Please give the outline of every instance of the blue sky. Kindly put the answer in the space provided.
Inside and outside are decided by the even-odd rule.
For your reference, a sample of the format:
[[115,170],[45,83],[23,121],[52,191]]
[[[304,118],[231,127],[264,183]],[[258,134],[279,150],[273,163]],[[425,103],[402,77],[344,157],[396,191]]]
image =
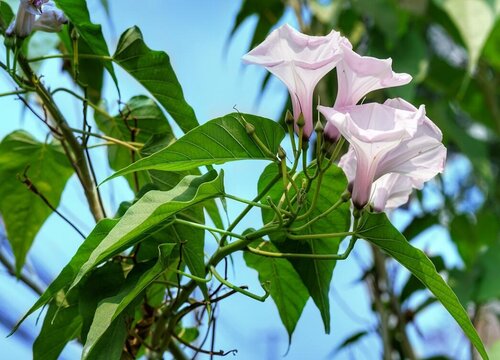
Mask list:
[[[139,26],[149,47],[167,52],[184,90],[186,99],[193,107],[201,122],[232,112],[235,105],[241,111],[277,119],[287,95],[285,87],[277,81],[271,81],[258,105],[256,101],[264,71],[258,67],[242,65],[240,59],[247,49],[255,19],[248,21],[229,41],[229,33],[241,1],[227,0],[197,1],[149,0],[140,2],[130,0],[110,1],[113,28],[109,27],[108,21],[97,0],[89,0],[89,6],[94,21],[103,23],[104,33],[112,53],[121,32],[133,25]],[[373,328],[377,322],[370,315],[368,294],[363,284],[355,281],[361,276],[361,264],[366,266],[368,262],[363,243],[358,243],[354,256],[336,266],[331,296],[332,335],[324,335],[321,319],[312,301],[308,303],[294,335],[287,359],[324,358],[346,337],[367,327]],[[264,304],[241,296],[232,297],[221,304],[215,350],[238,349],[237,359],[279,359],[287,350],[287,336],[274,305],[270,299]],[[75,251],[81,240],[70,228],[53,215],[43,227],[31,251],[28,267],[39,274],[41,283],[47,282],[58,273]],[[225,166],[227,192],[246,198],[254,197],[258,176],[266,164],[259,162],[242,162]],[[14,322],[36,299],[31,291],[4,273],[0,273],[0,307],[8,310]],[[0,98],[0,138],[15,129],[23,127],[38,134],[40,139],[44,140],[43,129],[30,114],[22,111],[20,102],[12,98]],[[87,232],[94,226],[89,212],[80,210],[85,199],[73,177],[64,192],[61,210]],[[6,329],[0,326],[0,347],[2,354],[22,359],[31,357],[31,347],[16,336],[5,340]],[[236,255],[233,276],[234,283],[249,285],[251,290],[257,293],[262,292],[255,272],[245,267],[240,255]],[[119,201],[130,199],[132,195],[120,179],[102,187],[110,211]],[[68,78],[60,73],[60,60],[51,60],[42,67],[41,72],[52,86],[68,84]],[[138,94],[146,94],[145,90],[121,70],[117,69],[123,100]],[[81,108],[67,96],[62,95],[57,98],[71,122],[78,124]],[[369,354],[380,354],[381,346],[373,336],[354,353],[355,359],[372,358]],[[105,153],[95,149],[94,156],[99,180],[110,174],[105,165]],[[28,338],[32,338],[42,325],[35,326],[36,316],[32,316],[22,328]],[[260,215],[254,211],[242,225],[239,230],[260,225]],[[105,94],[111,107],[116,101],[116,93],[112,84],[107,80]],[[77,345],[65,351],[66,359],[78,358]],[[242,207],[230,201],[229,213],[234,217]],[[11,90],[4,75],[0,79],[0,92]],[[435,311],[439,319],[449,323],[449,318],[440,311]],[[416,243],[422,246],[431,242],[425,238]],[[349,353],[345,352],[334,358],[348,358]],[[47,37],[40,37],[39,42],[47,41]]]

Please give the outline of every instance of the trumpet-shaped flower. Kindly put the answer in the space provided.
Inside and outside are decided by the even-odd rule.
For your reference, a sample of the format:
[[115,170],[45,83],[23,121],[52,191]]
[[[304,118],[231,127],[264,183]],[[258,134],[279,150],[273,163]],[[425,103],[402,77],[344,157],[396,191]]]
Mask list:
[[47,32],[57,32],[61,31],[63,25],[67,23],[68,21],[63,12],[56,7],[51,1],[43,7],[43,11],[41,15],[37,18],[33,26],[33,31],[37,30]]
[[11,23],[6,31],[7,36],[11,36],[15,35],[18,37],[23,38],[28,36],[35,30],[50,32],[55,32],[60,31],[63,24],[67,23],[67,20],[62,11],[56,8],[53,2],[48,0],[21,0],[15,20]]
[[[340,165],[346,173],[349,179],[353,203],[358,208],[363,208],[371,199],[373,184],[379,179],[383,180],[379,192],[386,192],[384,201],[376,201],[380,204],[396,197],[396,193],[401,194],[411,184],[407,194],[411,191],[411,187],[421,187],[424,182],[429,180],[443,170],[446,154],[446,148],[441,143],[442,135],[439,129],[425,115],[425,107],[417,108],[401,99],[391,99],[382,104],[373,103],[347,107],[339,111],[334,108],[319,107],[320,112],[334,125],[350,144],[351,150],[341,160]],[[385,175],[393,173],[403,175],[410,180],[406,184],[395,184],[403,178],[380,179]]]
[[[407,176],[396,173],[388,173],[373,182],[371,189],[369,203],[371,203],[375,211],[381,212],[385,210],[396,208],[404,204],[408,201],[410,195],[414,188],[421,188],[424,184],[419,182],[412,183],[412,179]],[[339,165],[344,171],[352,188],[356,174],[357,163],[356,154],[352,147],[350,147],[347,153],[340,160]]]
[[262,43],[242,57],[245,62],[263,66],[282,81],[287,87],[291,96],[294,118],[296,122],[302,113],[305,121],[304,130],[304,136],[308,139],[313,130],[313,92],[320,79],[333,69],[342,58],[342,51],[338,45],[349,41],[334,31],[325,36],[309,36],[301,33],[286,24],[271,33]]
[[366,56],[361,56],[353,51],[350,43],[346,42],[339,44],[343,52],[343,59],[337,65],[338,90],[334,108],[339,109],[346,106],[356,105],[365,95],[372,91],[384,88],[394,87],[404,85],[410,82],[412,78],[409,74],[403,73],[396,73],[392,71],[392,59],[382,59]]

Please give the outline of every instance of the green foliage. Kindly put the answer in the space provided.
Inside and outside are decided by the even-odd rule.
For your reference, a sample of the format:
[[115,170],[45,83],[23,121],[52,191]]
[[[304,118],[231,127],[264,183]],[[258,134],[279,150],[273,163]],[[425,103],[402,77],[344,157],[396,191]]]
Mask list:
[[182,180],[176,187],[169,191],[150,191],[129,208],[120,219],[104,220],[98,223],[70,261],[13,330],[14,332],[26,317],[47,303],[61,290],[65,288],[71,290],[96,266],[115,255],[152,235],[159,229],[168,225],[169,218],[191,206],[223,194],[222,175],[217,175],[214,170],[201,176],[189,176]]
[[500,11],[500,2],[495,0],[491,1],[485,0],[433,0],[442,7],[452,20],[459,32],[469,52],[470,57],[468,67],[470,72],[474,71],[478,60],[486,41],[494,26]]
[[122,313],[145,289],[149,285],[165,270],[169,263],[169,257],[175,245],[176,244],[164,244],[159,247],[159,256],[157,262],[152,266],[148,263],[135,266],[132,271],[128,276],[124,284],[116,295],[102,300],[98,304],[93,321],[91,326],[84,346],[82,359],[93,359],[95,355],[101,353],[94,350],[99,341]]
[[4,34],[7,28],[12,20],[14,16],[14,14],[12,10],[8,4],[2,1],[0,1],[0,34]]
[[82,325],[82,318],[79,313],[78,305],[74,303],[72,304],[58,304],[54,302],[49,305],[39,336],[36,339],[33,345],[33,360],[57,360],[60,354],[68,342],[78,337],[80,333]]
[[231,33],[232,36],[240,26],[249,18],[256,15],[258,19],[254,34],[250,44],[249,45],[249,50],[263,41],[277,21],[282,17],[285,11],[285,7],[282,1],[278,0],[244,0],[236,18]]
[[[60,34],[63,68],[72,74],[93,108],[100,104],[105,67],[118,88],[113,62],[148,90],[152,97],[134,96],[113,116],[103,107],[95,109],[94,116],[103,140],[109,140],[107,151],[109,166],[117,171],[112,177],[124,175],[135,195],[135,201],[124,202],[115,218],[100,221],[66,266],[21,321],[46,304],[49,310],[33,349],[34,359],[57,359],[66,343],[76,338],[84,344],[83,359],[108,359],[144,356],[146,343],[163,352],[153,340],[157,334],[191,343],[199,337],[199,328],[187,328],[180,321],[185,312],[205,305],[209,319],[219,288],[203,281],[212,267],[235,251],[243,250],[247,266],[256,270],[277,307],[290,341],[309,296],[320,311],[326,333],[330,332],[330,288],[339,248],[351,226],[350,204],[340,201],[348,184],[342,172],[335,164],[313,181],[295,169],[283,179],[279,176],[289,168],[279,168],[277,155],[285,134],[280,124],[254,115],[234,113],[200,124],[188,103],[166,53],[148,48],[138,27],[129,28],[121,35],[114,56],[110,56],[100,25],[93,24],[85,0],[54,0],[71,22]],[[451,195],[446,179],[434,187],[443,197],[442,207],[412,219],[403,236],[383,214],[363,213],[356,235],[377,246],[408,269],[412,274],[394,301],[404,303],[416,292],[427,287],[452,315],[486,360],[486,352],[462,305],[438,272],[446,272],[463,305],[481,305],[500,298],[497,276],[499,259],[499,208],[498,157],[500,125],[498,62],[500,28],[498,0],[367,0],[312,1],[243,0],[230,36],[252,16],[258,20],[249,47],[259,44],[285,13],[299,15],[298,24],[308,33],[318,35],[339,29],[361,54],[394,59],[394,71],[410,73],[415,80],[408,86],[372,92],[365,101],[377,101],[398,96],[426,105],[427,115],[441,127],[451,160],[456,153],[465,155],[474,168]],[[0,144],[0,210],[15,257],[18,276],[37,232],[60,200],[66,181],[73,172],[68,159],[79,169],[88,144],[63,132],[65,153],[57,142],[40,143],[20,130],[7,136]],[[254,158],[274,162],[262,173],[258,186],[260,194],[226,229],[214,199],[224,196],[223,175],[211,170],[213,165]],[[23,92],[35,93],[56,139],[68,124],[58,108],[46,79],[29,72],[28,52],[32,38],[7,40],[9,59],[1,66]],[[463,269],[447,270],[442,256],[430,258],[407,242],[438,223],[449,224],[450,232],[465,265]],[[233,231],[255,202],[259,202],[265,227],[239,235]],[[462,210],[472,189],[486,195],[483,207],[474,214]],[[334,98],[333,73],[317,87],[317,94],[323,101]],[[224,240],[207,261],[204,239],[207,231]],[[4,33],[14,14],[6,2],[0,1],[0,34]],[[365,329],[347,338],[337,350],[352,345],[371,331]],[[164,109],[186,134],[176,140]],[[415,315],[436,299],[428,298],[412,311]],[[206,228],[204,210],[219,229]],[[405,332],[395,328],[390,335],[393,343]],[[86,195],[95,190],[91,174],[87,180]],[[236,292],[251,293],[218,279]],[[201,289],[203,300],[193,299],[197,289]],[[72,57],[76,43],[81,57]],[[108,14],[108,0],[100,0]],[[202,175],[201,166],[206,166],[210,171]],[[74,28],[79,34],[78,40],[72,38]],[[313,164],[307,170],[310,175],[316,170]]]
[[[105,57],[109,57],[109,52],[108,47],[102,33],[102,30],[100,25],[93,24],[90,19],[89,11],[85,0],[54,0],[57,6],[63,11],[65,15],[78,31],[78,34],[82,37],[92,53],[93,54]],[[116,85],[118,85],[113,66],[109,61],[104,61],[103,65],[108,71]]]
[[490,212],[483,210],[477,214],[475,220],[469,216],[464,214],[455,217],[450,225],[450,234],[452,239],[456,244],[461,257],[464,261],[467,267],[471,267],[475,262],[480,252],[499,241],[500,227],[496,217]]
[[[106,112],[95,111],[95,120],[100,130],[108,136],[126,142],[134,142],[146,144],[153,138],[160,138],[162,142],[169,143],[174,141],[174,138],[171,127],[162,111],[156,103],[151,99],[145,96],[135,96],[126,103],[121,113],[113,117],[109,116]],[[108,147],[108,160],[111,168],[117,170],[124,168],[142,157],[142,153],[151,149],[151,144],[146,145],[142,152],[132,150],[120,145],[116,144]],[[141,188],[146,184],[151,182],[151,176],[145,172],[141,172],[133,176],[127,176],[126,178],[132,189]]]
[[144,43],[141,31],[136,27],[132,27],[125,31],[121,36],[112,59],[147,89],[168,112],[183,131],[186,132],[198,126],[198,122],[195,114],[193,110],[185,100],[182,89],[172,68],[169,57],[166,53],[159,51],[153,51]]
[[436,270],[434,265],[422,251],[410,245],[404,237],[390,222],[384,213],[375,214],[365,213],[360,220],[360,226],[358,232],[359,237],[368,241],[383,250],[407,269],[425,285],[444,306],[457,322],[484,359],[488,359],[485,349],[467,313],[460,303],[457,297]]
[[[327,260],[295,258],[289,260],[299,276],[319,310],[323,320],[326,333],[330,332],[330,316],[329,293],[335,262],[334,260]],[[303,206],[302,210],[299,215],[304,215],[312,204],[318,185],[320,189],[318,198],[313,211],[306,216],[303,220],[295,221],[291,229],[298,228],[305,225],[311,220],[329,209],[347,187],[347,181],[342,171],[334,165],[324,174],[321,185],[317,181],[313,182]],[[337,254],[341,238],[325,238],[301,240],[290,239],[281,233],[268,235],[275,245],[282,253],[316,254],[314,255]],[[293,232],[298,235],[324,234],[349,231],[350,223],[350,211],[347,203],[327,215],[304,228]],[[258,187],[261,192],[270,179],[278,173],[276,165],[269,165],[260,177]],[[277,204],[283,196],[283,184],[278,182],[267,195]],[[267,223],[273,219],[274,212],[267,210],[262,210],[263,222]],[[303,174],[296,179],[299,185],[304,178]],[[307,171],[314,172],[314,167]],[[292,191],[290,196],[296,195]]]
[[253,115],[246,114],[242,115],[234,113],[210,121],[194,129],[169,146],[117,172],[109,179],[132,172],[152,169],[166,171],[177,171],[193,169],[205,165],[221,164],[230,161],[250,159],[261,159],[274,160],[275,156],[265,153],[254,141],[246,131],[245,124],[249,123],[255,127],[255,135],[259,137],[272,154],[276,154],[280,143],[284,136],[284,132],[280,126],[271,120]]
[[19,274],[25,262],[26,256],[38,232],[45,221],[53,212],[46,202],[55,209],[58,205],[63,191],[67,181],[72,174],[73,170],[66,158],[62,149],[57,143],[40,143],[27,133],[22,131],[16,131],[4,138],[0,145],[0,176],[2,183],[0,190],[0,212],[4,221],[7,235],[16,259],[16,269]]
[[[303,284],[298,274],[288,260],[284,259],[265,257],[256,255],[249,252],[245,252],[244,257],[246,264],[258,272],[259,281],[262,283],[268,282],[270,295],[275,303],[279,313],[282,322],[288,332],[289,340],[291,344],[292,335],[306,303],[309,298],[309,294],[307,289]],[[278,252],[272,243],[266,242],[261,245],[260,242],[255,242],[255,246],[262,250],[272,252]]]
[[88,259],[84,262],[70,285],[70,289],[77,285],[80,281],[90,270],[104,261],[142,240],[168,224],[168,220],[177,213],[189,207],[205,200],[219,196],[223,194],[223,177],[213,170],[201,176],[187,176],[173,189],[165,192],[159,191],[150,191],[129,208],[113,229],[109,232],[89,255]]
[[[74,59],[67,59],[63,64],[63,68],[72,76],[77,75],[78,83],[85,91],[90,101],[95,104],[98,104],[101,99],[103,83],[104,83],[104,62],[99,60],[80,57],[77,64],[74,63]],[[87,43],[83,37],[79,37],[77,41],[77,49],[75,49],[73,41],[71,37],[72,26],[67,26],[59,34],[61,41],[59,46],[61,51],[68,53],[73,53],[77,50],[79,54],[93,54],[92,47]]]

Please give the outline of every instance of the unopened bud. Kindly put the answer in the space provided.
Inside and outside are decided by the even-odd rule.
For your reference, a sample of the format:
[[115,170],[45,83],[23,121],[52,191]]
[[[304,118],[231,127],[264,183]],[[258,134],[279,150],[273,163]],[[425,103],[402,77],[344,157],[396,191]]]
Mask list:
[[287,110],[286,112],[285,119],[285,123],[290,126],[294,124],[294,119],[293,114],[289,111],[291,110]]
[[282,147],[280,146],[278,150],[278,157],[282,160],[284,160],[286,157],[286,153]]
[[318,120],[315,126],[315,130],[317,133],[321,133],[325,130],[324,129],[322,122]]
[[305,125],[305,120],[303,115],[302,112],[297,120],[296,124],[299,128],[303,128]]
[[77,29],[74,27],[71,32],[71,38],[73,41],[77,41],[78,40],[80,36]]
[[250,123],[246,122],[245,125],[245,129],[247,133],[247,134],[252,135],[255,133],[255,126]]
[[351,192],[347,190],[345,191],[341,194],[341,200],[344,202],[346,202],[350,200],[351,196]]

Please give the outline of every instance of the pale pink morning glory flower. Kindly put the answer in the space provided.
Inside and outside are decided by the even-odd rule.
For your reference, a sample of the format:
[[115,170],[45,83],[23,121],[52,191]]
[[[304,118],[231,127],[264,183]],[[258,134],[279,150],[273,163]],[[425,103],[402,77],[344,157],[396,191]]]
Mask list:
[[334,108],[339,109],[346,106],[356,105],[365,95],[372,91],[385,88],[395,87],[407,84],[411,81],[412,77],[408,74],[404,73],[395,73],[392,69],[392,59],[382,59],[366,56],[361,56],[352,50],[352,44],[345,42],[339,45],[343,51],[343,58],[337,65],[338,91],[335,103]]
[[[374,210],[379,212],[396,208],[407,203],[408,199],[414,188],[422,189],[423,183],[412,183],[412,180],[407,176],[396,173],[388,173],[373,182],[371,189],[369,203],[373,205]],[[351,186],[353,186],[356,173],[356,169],[357,165],[356,160],[356,154],[352,147],[350,147],[347,153],[340,160],[339,165],[344,171]]]
[[[356,105],[365,95],[372,91],[384,88],[394,87],[404,85],[410,82],[412,78],[409,74],[401,73],[396,73],[392,71],[392,59],[382,59],[366,56],[361,56],[352,50],[352,46],[347,40],[339,45],[344,53],[342,59],[337,65],[338,90],[334,108],[340,110],[344,107]],[[338,131],[332,122],[327,122],[325,129],[325,137],[332,142],[336,141],[340,135]]]
[[244,62],[263,66],[282,81],[287,87],[291,97],[295,122],[302,113],[305,121],[304,132],[305,138],[309,138],[313,130],[313,92],[319,80],[332,70],[341,59],[343,53],[338,44],[348,41],[334,30],[325,36],[311,36],[303,34],[285,24],[272,32],[262,43],[242,57]]
[[[362,208],[369,203],[372,193],[372,185],[386,174],[396,173],[405,176],[410,180],[406,187],[421,187],[423,183],[443,171],[446,154],[446,150],[442,143],[442,133],[425,115],[424,105],[417,109],[402,99],[391,99],[382,104],[373,103],[346,107],[339,111],[335,109],[322,106],[318,107],[321,113],[334,125],[350,144],[351,150],[341,160],[340,165],[344,170],[349,179],[353,203],[358,208]],[[391,183],[390,179],[385,179],[378,188],[380,192],[386,192],[384,201],[376,201],[377,207],[381,208],[380,203],[389,201],[392,195],[404,193],[404,189]]]
[[11,23],[6,31],[7,36],[17,35],[15,36],[22,38],[29,36],[34,30],[38,30],[48,32],[56,32],[61,30],[62,25],[68,21],[61,10],[57,9],[51,0],[21,0],[15,20]]
[[48,2],[48,3],[44,5],[42,14],[37,18],[33,26],[33,31],[37,30],[47,32],[57,32],[61,31],[63,25],[68,23],[68,19],[65,17],[64,13],[55,6],[52,2]]

